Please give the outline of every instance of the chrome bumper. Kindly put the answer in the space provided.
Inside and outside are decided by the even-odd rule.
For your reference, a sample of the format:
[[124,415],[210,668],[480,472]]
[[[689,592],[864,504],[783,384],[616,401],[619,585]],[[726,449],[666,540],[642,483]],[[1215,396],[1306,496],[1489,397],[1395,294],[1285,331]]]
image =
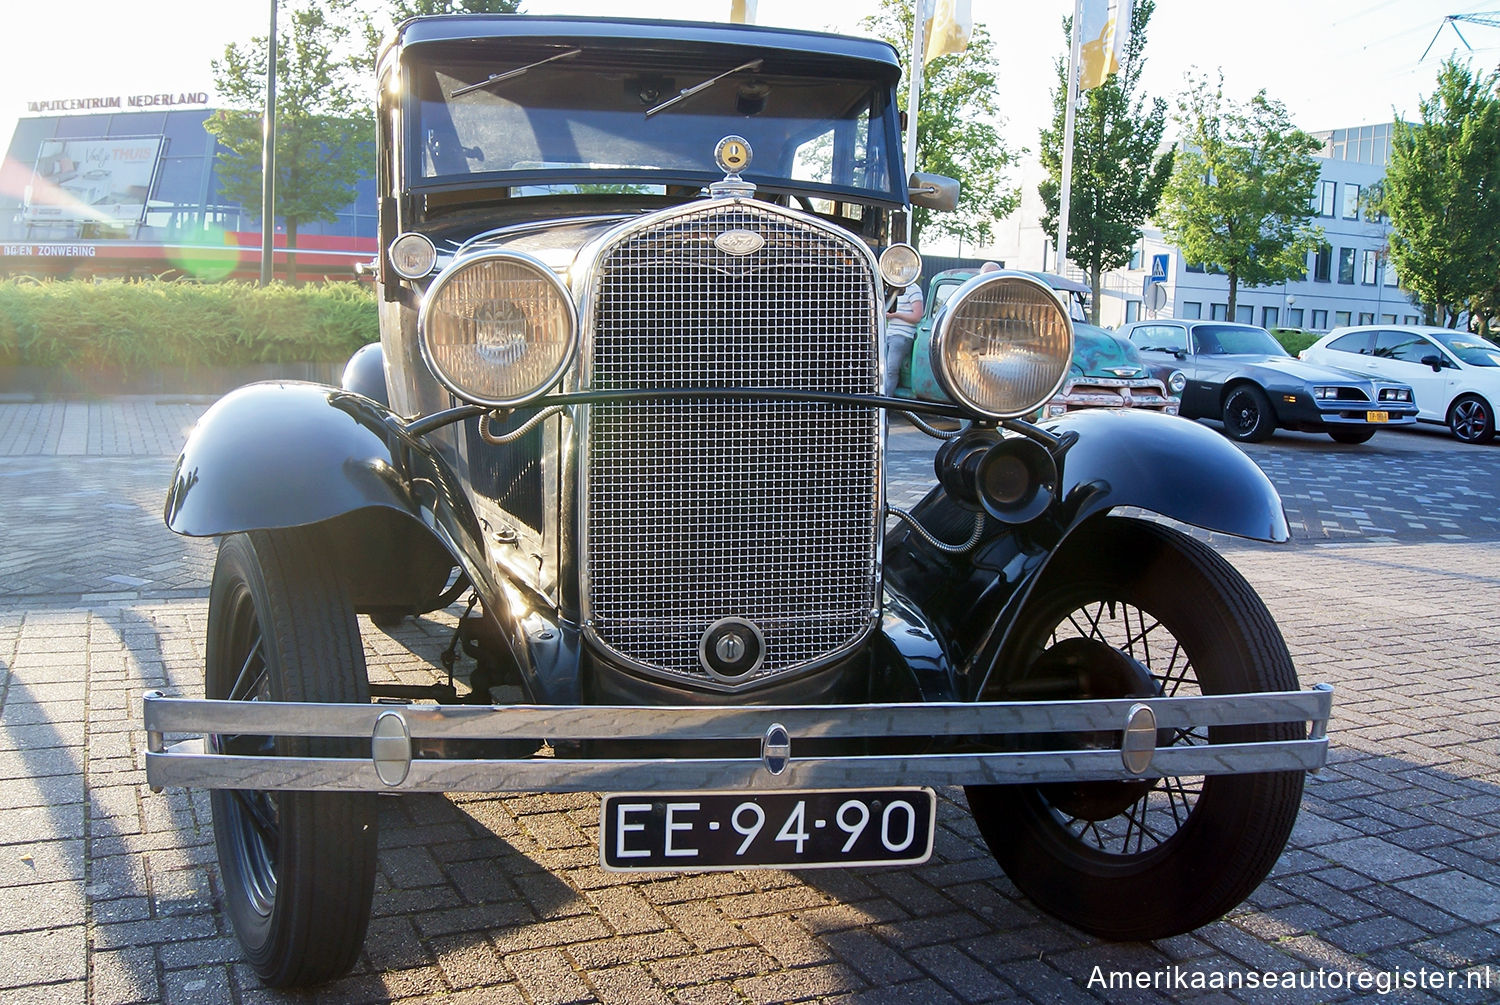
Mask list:
[[[290,703],[176,699],[148,691],[144,703],[147,781],[153,789],[171,786],[303,790],[525,792],[861,788],[896,785],[1010,784],[1318,769],[1326,760],[1332,687],[1320,684],[1307,691],[1171,698],[769,707],[467,706]],[[414,756],[414,740],[509,738],[560,740],[761,740],[760,758],[579,759],[547,756],[477,760]],[[800,740],[888,738],[894,736],[966,737],[1084,732],[1120,734],[1120,747],[1097,749],[797,757]],[[347,758],[227,755],[210,752],[202,737],[168,744],[166,735],[190,732],[355,738],[368,742],[370,755]],[[1300,740],[1157,747],[1158,730],[1282,722],[1310,722],[1309,736]]]

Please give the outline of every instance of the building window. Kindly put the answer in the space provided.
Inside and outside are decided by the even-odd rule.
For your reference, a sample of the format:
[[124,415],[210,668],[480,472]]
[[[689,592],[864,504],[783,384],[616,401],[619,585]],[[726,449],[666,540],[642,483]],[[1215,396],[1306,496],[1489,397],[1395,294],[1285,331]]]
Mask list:
[[1349,326],[1351,322],[1351,311],[1337,311],[1335,314],[1335,326],[1340,327]]
[[1191,273],[1203,273],[1205,270],[1204,265],[1200,263],[1184,263],[1184,271]]
[[1355,261],[1356,249],[1350,248],[1339,248],[1338,283],[1343,284],[1353,284],[1355,280]]
[[1279,310],[1275,307],[1264,307],[1262,314],[1262,326],[1268,329],[1272,329],[1278,327],[1279,321]]
[[1183,302],[1181,316],[1188,319],[1198,319],[1202,317],[1202,302]]
[[1131,270],[1138,270],[1143,268],[1144,254],[1144,249],[1142,244],[1138,243],[1132,250],[1130,260],[1127,267]]
[[1141,303],[1139,301],[1131,300],[1126,302],[1124,322],[1129,323],[1139,320]]
[[1227,320],[1227,304],[1219,303],[1211,304],[1211,311],[1210,316],[1212,320]]
[[1420,323],[1419,318],[1416,316],[1409,315],[1404,317],[1404,324],[1409,325],[1416,325]]
[[1298,308],[1289,308],[1287,311],[1287,323],[1288,327],[1299,328],[1303,327],[1304,317],[1304,309]]
[[1394,314],[1383,314],[1381,317],[1381,323],[1386,324],[1393,325],[1397,323],[1397,316]]
[[1374,314],[1369,312],[1360,312],[1359,317],[1359,325],[1364,326],[1374,324]]
[[1388,259],[1385,265],[1383,280],[1383,285],[1390,287],[1397,287],[1399,284],[1399,278],[1395,269]]
[[1342,218],[1348,220],[1357,220],[1359,216],[1359,202],[1361,186],[1345,182],[1343,195]]
[[1336,183],[1332,181],[1321,181],[1319,191],[1317,207],[1317,215],[1325,217],[1335,217],[1335,201]]
[[1327,311],[1322,309],[1314,309],[1312,313],[1313,322],[1311,327],[1315,330],[1326,330],[1328,326],[1327,323]]
[[1248,324],[1253,324],[1254,320],[1254,308],[1250,305],[1236,305],[1235,321],[1239,323]]
[[1373,250],[1364,250],[1362,254],[1362,284],[1367,285],[1375,285],[1377,280],[1379,253]]
[[1324,282],[1330,282],[1331,272],[1332,250],[1331,245],[1323,244],[1315,251],[1314,276],[1315,281]]

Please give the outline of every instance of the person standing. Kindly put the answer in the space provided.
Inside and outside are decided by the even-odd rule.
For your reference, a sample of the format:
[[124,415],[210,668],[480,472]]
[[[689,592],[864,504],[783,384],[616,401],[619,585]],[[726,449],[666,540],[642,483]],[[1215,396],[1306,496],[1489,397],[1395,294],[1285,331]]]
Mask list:
[[922,319],[924,312],[924,302],[919,284],[913,284],[906,287],[897,297],[893,309],[886,314],[886,372],[884,380],[883,391],[886,396],[894,395],[898,386],[901,370],[911,353],[916,335],[916,326]]

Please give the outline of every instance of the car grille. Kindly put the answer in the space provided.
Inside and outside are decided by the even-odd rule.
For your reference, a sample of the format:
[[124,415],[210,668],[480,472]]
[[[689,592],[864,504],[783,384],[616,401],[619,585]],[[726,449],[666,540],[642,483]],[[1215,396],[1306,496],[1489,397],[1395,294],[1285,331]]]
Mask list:
[[[820,403],[693,398],[599,404],[589,407],[584,435],[584,557],[586,618],[593,641],[639,671],[724,690],[759,684],[820,663],[855,645],[874,624],[877,594],[881,419],[877,409]],[[706,207],[625,236],[601,254],[592,291],[591,343],[584,380],[593,391],[650,388],[787,388],[869,394],[879,389],[877,286],[867,258],[851,240],[775,213],[732,203]],[[716,683],[699,659],[699,641],[710,626],[726,616],[751,621],[766,640],[763,663],[755,673],[731,685]],[[713,240],[725,231],[749,231],[765,239],[763,247],[747,256],[724,253]]]

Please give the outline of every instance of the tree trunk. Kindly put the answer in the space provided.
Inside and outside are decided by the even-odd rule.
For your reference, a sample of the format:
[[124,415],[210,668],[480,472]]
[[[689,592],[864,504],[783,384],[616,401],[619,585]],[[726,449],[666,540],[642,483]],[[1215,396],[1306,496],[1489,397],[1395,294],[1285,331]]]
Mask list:
[[298,281],[296,257],[297,219],[289,217],[284,219],[287,237],[287,282],[295,286]]
[[1102,284],[1102,270],[1096,266],[1090,269],[1091,299],[1089,310],[1089,323],[1098,326],[1100,322],[1100,313],[1101,305],[1100,301]]
[[1233,322],[1236,318],[1238,279],[1237,272],[1232,269],[1228,271],[1228,299],[1226,311],[1226,320]]

